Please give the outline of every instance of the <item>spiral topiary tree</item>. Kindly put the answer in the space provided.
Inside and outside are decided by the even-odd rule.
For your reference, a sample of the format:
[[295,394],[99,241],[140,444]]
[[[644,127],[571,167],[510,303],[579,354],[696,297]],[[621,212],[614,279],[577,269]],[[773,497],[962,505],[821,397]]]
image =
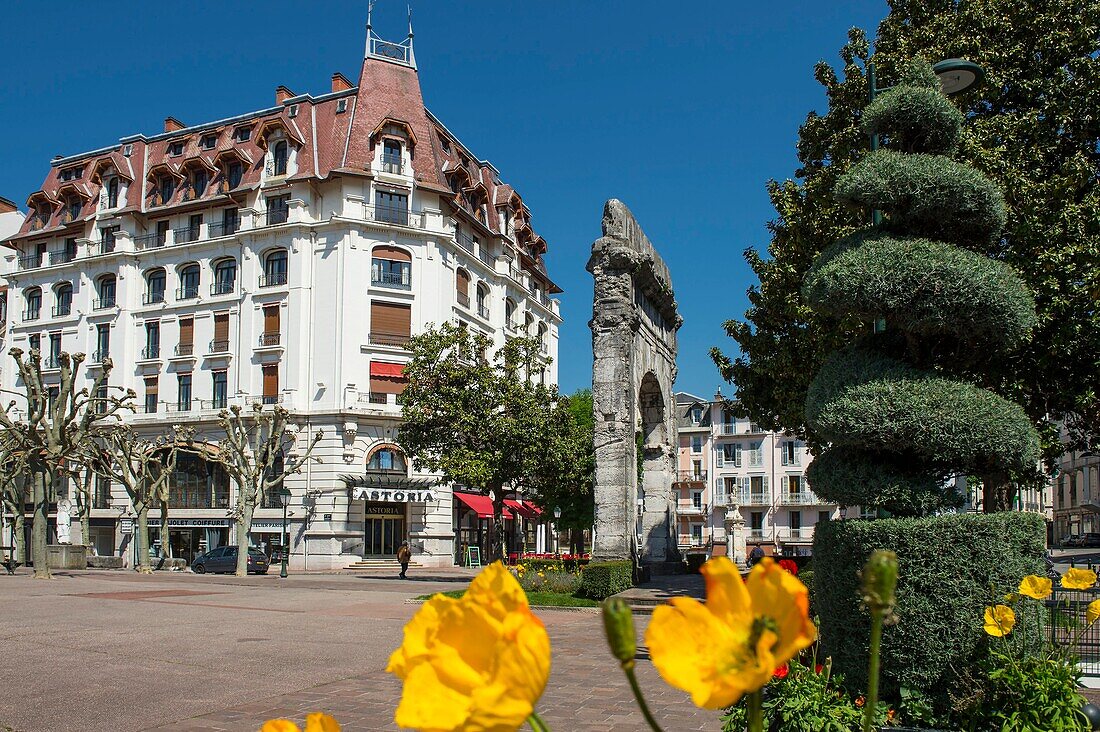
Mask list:
[[881,94],[864,109],[864,131],[882,136],[884,147],[870,153],[839,179],[835,194],[841,201],[883,211],[883,222],[831,244],[817,258],[804,281],[803,294],[810,307],[827,316],[861,319],[886,324],[828,357],[806,393],[807,422],[830,443],[808,468],[808,479],[818,495],[839,504],[881,508],[897,515],[921,515],[958,501],[946,479],[957,474],[977,475],[983,480],[985,511],[1005,510],[1012,503],[1013,481],[1035,473],[1039,452],[1038,433],[1020,406],[976,384],[993,359],[1003,359],[1027,339],[1036,320],[1034,299],[1011,267],[984,254],[995,250],[1005,221],[1005,204],[999,189],[976,169],[952,159],[964,118],[944,95],[928,63],[913,64],[899,84]]

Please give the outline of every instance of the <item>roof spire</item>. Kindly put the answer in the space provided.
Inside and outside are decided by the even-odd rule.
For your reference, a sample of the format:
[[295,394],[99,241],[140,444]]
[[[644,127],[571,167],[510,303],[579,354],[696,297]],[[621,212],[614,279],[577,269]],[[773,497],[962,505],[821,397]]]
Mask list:
[[411,3],[407,4],[408,18],[408,26],[409,26],[407,43],[408,45],[408,63],[414,68],[416,67],[414,51],[413,50],[413,39],[414,35],[413,31],[411,7]]
[[366,40],[364,57],[369,56],[371,51],[372,19],[372,13],[375,0],[368,0],[368,11],[366,27]]

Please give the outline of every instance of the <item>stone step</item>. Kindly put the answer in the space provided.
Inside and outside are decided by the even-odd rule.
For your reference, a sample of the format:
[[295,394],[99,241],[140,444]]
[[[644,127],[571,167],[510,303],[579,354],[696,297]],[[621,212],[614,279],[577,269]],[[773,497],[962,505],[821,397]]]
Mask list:
[[[356,570],[367,569],[400,569],[400,565],[396,559],[361,559],[348,565],[345,569],[352,569]],[[410,562],[408,567],[413,568],[424,566],[416,562]]]

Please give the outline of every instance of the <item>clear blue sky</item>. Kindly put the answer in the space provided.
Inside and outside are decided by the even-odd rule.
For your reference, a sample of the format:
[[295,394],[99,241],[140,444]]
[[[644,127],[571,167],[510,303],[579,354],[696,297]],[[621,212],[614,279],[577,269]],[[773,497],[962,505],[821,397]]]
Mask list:
[[[885,0],[742,2],[703,0],[689,3],[483,0],[459,2],[417,0],[413,5],[417,62],[426,103],[475,154],[492,161],[533,210],[533,227],[547,239],[549,273],[563,288],[559,382],[566,392],[591,383],[591,276],[584,270],[592,241],[599,236],[603,201],[612,196],[627,202],[670,266],[682,316],[678,388],[706,396],[722,383],[707,353],[712,345],[734,349],[720,328],[723,320],[743,315],[753,274],[741,256],[746,246],[767,246],[766,222],[774,216],[765,191],[766,180],[793,176],[798,126],[810,109],[824,109],[824,97],[811,72],[820,58],[835,64],[848,27],[858,25],[872,32],[887,11]],[[103,3],[9,0],[4,9],[6,65],[0,86],[5,134],[0,137],[0,194],[22,205],[44,178],[50,158],[113,144],[124,134],[159,132],[167,114],[192,125],[270,106],[279,83],[297,92],[326,93],[333,71],[358,79],[367,2],[123,2]],[[400,41],[406,30],[404,2],[378,0],[374,26],[381,36]]]

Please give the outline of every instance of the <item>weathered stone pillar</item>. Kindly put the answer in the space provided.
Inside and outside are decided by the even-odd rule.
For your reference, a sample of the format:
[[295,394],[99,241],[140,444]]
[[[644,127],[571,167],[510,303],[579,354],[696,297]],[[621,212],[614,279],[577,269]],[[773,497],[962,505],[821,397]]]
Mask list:
[[745,530],[745,522],[737,506],[733,506],[727,509],[725,516],[725,521],[727,537],[727,555],[742,569],[747,568],[747,546]]
[[[587,269],[594,277],[594,309],[590,325],[593,336],[593,394],[595,429],[595,493],[596,515],[594,556],[599,559],[633,559],[651,564],[679,559],[674,534],[676,501],[672,500],[677,438],[672,387],[676,376],[676,331],[682,322],[677,312],[668,270],[626,206],[613,198],[604,207],[603,236],[594,243]],[[639,433],[643,449],[640,482],[638,444]]]

